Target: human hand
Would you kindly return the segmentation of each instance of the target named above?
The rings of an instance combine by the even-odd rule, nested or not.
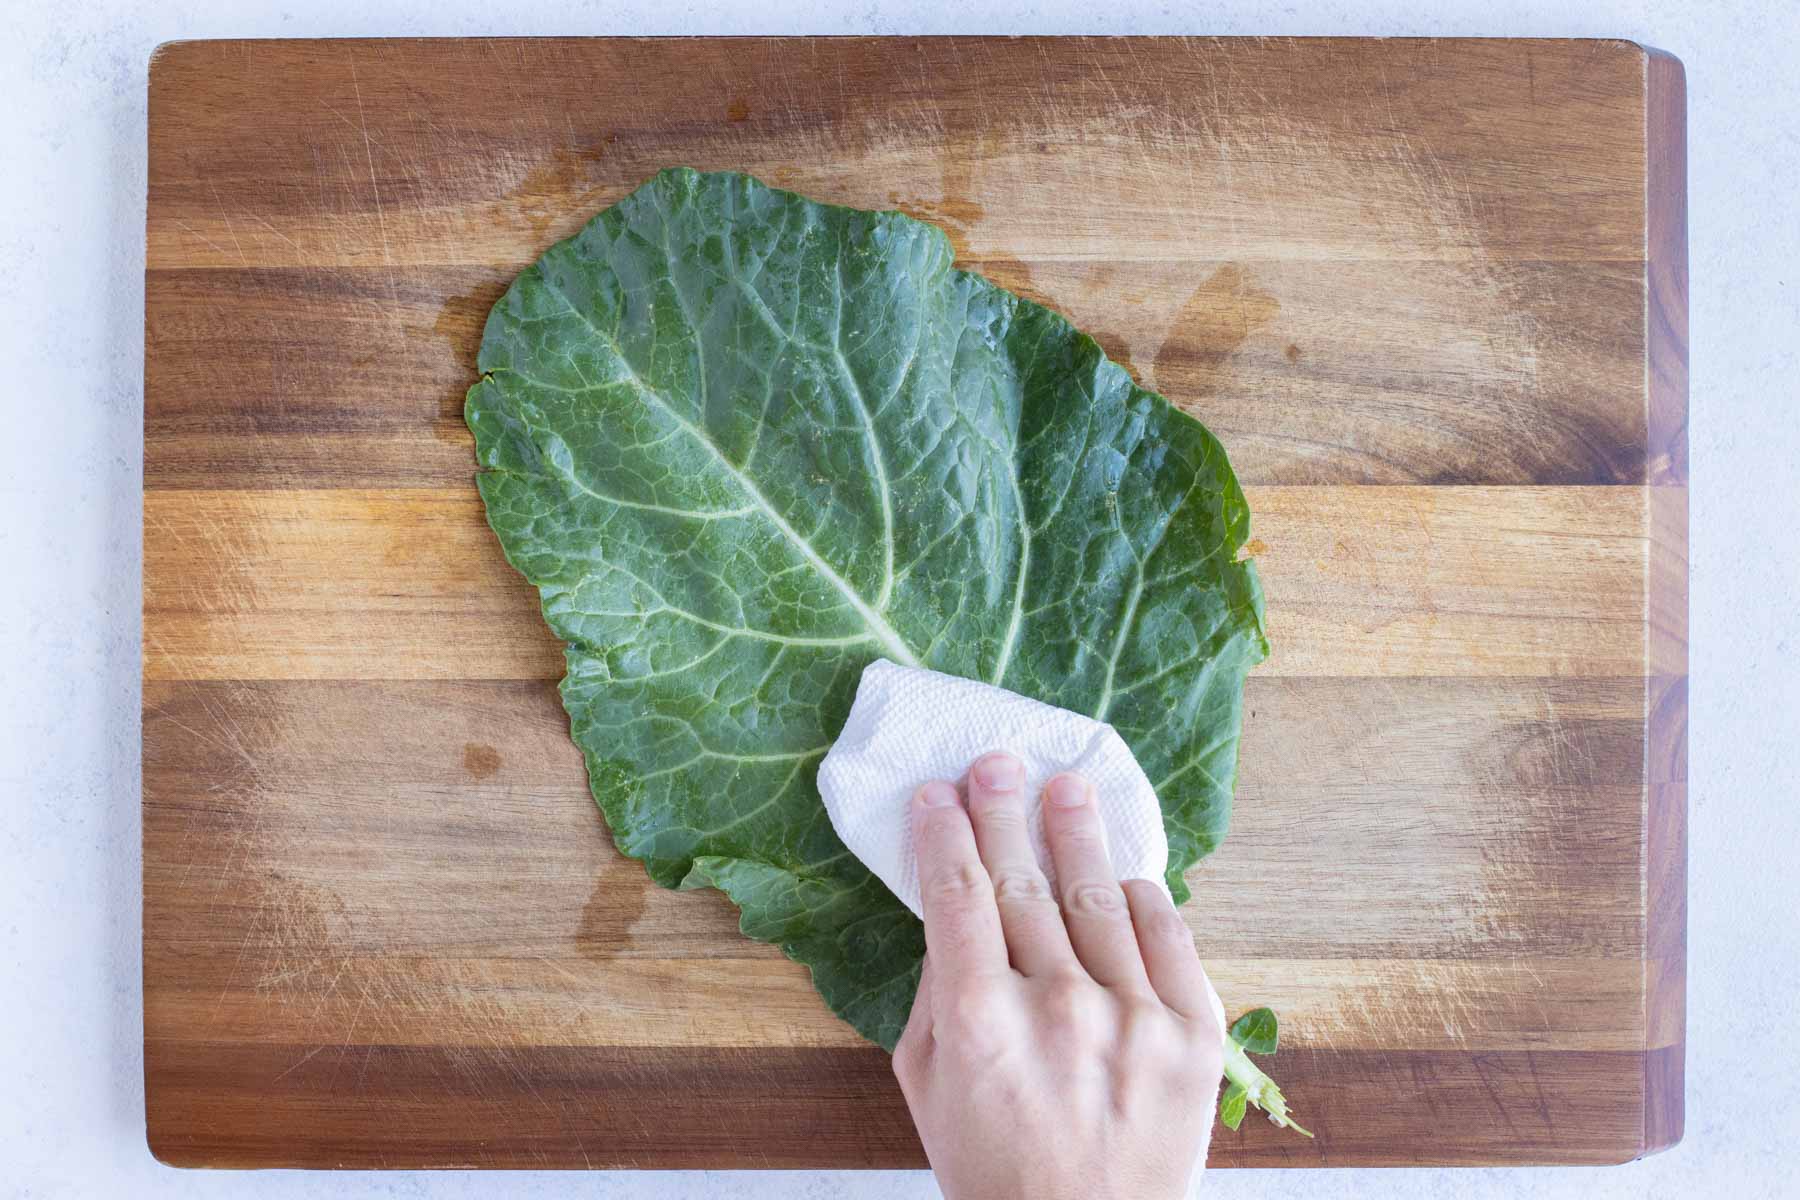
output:
[[[950,782],[930,782],[915,795],[912,815],[927,942],[925,969],[908,1025],[895,1051],[894,1068],[938,1182],[948,1200],[1160,1199],[1185,1197],[1190,1176],[1205,1155],[1222,1068],[1222,1011],[1197,957],[1191,935],[1167,896],[1149,880],[1115,881],[1090,783],[1075,774],[1058,775],[1045,788],[1042,817],[1061,896],[1053,895],[1029,843],[1021,763],[1008,754],[988,754],[974,764],[968,776],[966,804]]]

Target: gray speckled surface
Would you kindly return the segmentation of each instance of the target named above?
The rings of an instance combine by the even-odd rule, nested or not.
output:
[[[540,0],[511,22],[488,0],[197,3],[99,0],[92,4],[8,5],[0,19],[0,158],[7,170],[0,206],[0,411],[11,451],[0,477],[0,1014],[0,1196],[298,1196],[929,1197],[937,1194],[926,1174],[435,1174],[177,1173],[153,1162],[143,1141],[139,987],[138,760],[142,248],[146,63],[155,42],[180,37],[526,33],[1157,32],[1625,36],[1678,53],[1689,68],[1693,374],[1692,419],[1691,905],[1687,1140],[1643,1164],[1600,1170],[1219,1173],[1208,1194],[1237,1197],[1646,1197],[1727,1192],[1736,1200],[1796,1195],[1800,1180],[1788,1143],[1800,1129],[1800,1034],[1791,1018],[1800,890],[1794,744],[1800,740],[1800,561],[1800,421],[1795,421],[1800,233],[1792,212],[1800,181],[1800,74],[1794,71],[1800,12],[1784,0],[1652,6],[1620,0],[1532,0],[1507,6],[1469,0],[1188,5],[1070,0],[976,7],[950,0],[885,3]]]

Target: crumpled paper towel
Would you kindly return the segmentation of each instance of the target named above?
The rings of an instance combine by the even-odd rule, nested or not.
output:
[[[911,797],[922,784],[942,778],[964,786],[969,766],[985,753],[1005,749],[1023,761],[1029,832],[1041,866],[1054,889],[1056,879],[1043,834],[1040,793],[1050,778],[1063,771],[1078,771],[1094,785],[1108,849],[1117,879],[1147,878],[1165,891],[1168,850],[1161,809],[1153,788],[1123,739],[1108,724],[986,684],[879,659],[865,668],[845,727],[819,768],[818,783],[831,822],[842,842],[916,914],[921,914],[919,883],[911,830]]]

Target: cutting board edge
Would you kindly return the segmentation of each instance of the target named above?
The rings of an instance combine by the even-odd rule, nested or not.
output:
[[[1645,991],[1647,1041],[1655,1048],[1659,1033],[1670,1040],[1645,1055],[1643,1157],[1680,1143],[1685,1128],[1685,1030],[1687,899],[1688,515],[1689,293],[1686,196],[1686,94],[1684,66],[1673,54],[1645,46],[1646,374],[1650,546],[1646,585],[1648,683],[1646,692]]]

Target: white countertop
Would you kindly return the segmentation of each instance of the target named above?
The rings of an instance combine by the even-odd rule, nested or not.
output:
[[[925,1197],[937,1194],[927,1174],[442,1174],[182,1173],[155,1164],[144,1145],[139,964],[138,756],[143,226],[147,58],[155,43],[175,38],[513,34],[978,32],[1621,36],[1677,53],[1689,70],[1692,275],[1690,873],[1687,1135],[1681,1147],[1641,1163],[1611,1169],[1215,1173],[1206,1192],[1220,1197],[1629,1197],[1724,1193],[1737,1200],[1792,1194],[1800,1172],[1788,1143],[1800,1128],[1800,1030],[1792,1019],[1800,898],[1800,817],[1794,747],[1800,740],[1800,562],[1800,413],[1796,413],[1800,162],[1800,11],[1788,0],[1670,4],[1555,0],[1176,4],[1063,0],[981,6],[950,0],[885,3],[537,0],[509,20],[492,0],[225,2],[100,0],[8,6],[0,20],[0,163],[0,426],[13,447],[0,480],[0,984],[0,1196],[309,1196]]]

